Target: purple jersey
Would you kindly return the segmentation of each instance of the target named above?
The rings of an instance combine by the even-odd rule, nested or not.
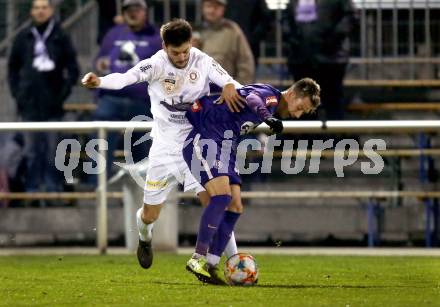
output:
[[[241,179],[235,164],[239,137],[260,124],[274,114],[281,98],[281,92],[269,85],[253,84],[244,87],[238,90],[241,96],[246,99],[246,107],[237,113],[231,112],[225,103],[221,104],[214,104],[218,97],[212,96],[203,97],[194,104],[191,110],[187,111],[186,115],[193,127],[185,142],[183,153],[184,159],[196,179],[204,185],[211,179],[221,176],[228,176],[231,184],[241,184]]]
[[[273,115],[277,107],[281,97],[281,92],[270,85],[260,84],[254,84],[245,86],[237,91],[241,96],[246,99],[246,105],[244,109],[237,113],[231,112],[225,103],[221,104],[214,103],[219,96],[211,96],[203,97],[193,105],[192,109],[187,112],[187,117],[195,130],[199,131],[204,138],[209,138],[218,141],[222,141],[225,131],[230,130],[234,133],[234,139],[238,139],[239,136],[245,134],[250,130],[254,128]]]

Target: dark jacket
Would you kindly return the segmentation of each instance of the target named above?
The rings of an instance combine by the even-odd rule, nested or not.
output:
[[[339,63],[347,63],[349,56],[349,46],[348,41],[349,35],[356,23],[357,13],[351,0],[316,0],[317,12],[317,20],[309,23],[298,23],[295,19],[298,0],[291,0],[288,6],[283,13],[283,37],[288,46],[288,61],[292,64]]]
[[[31,31],[31,27],[26,28],[18,34],[14,41],[9,58],[8,67],[8,79],[11,92],[16,101],[18,113],[26,121],[44,121],[55,118],[60,118],[63,114],[63,103],[70,94],[72,86],[76,83],[79,75],[79,70],[76,58],[76,53],[70,39],[62,29],[58,23],[56,23],[51,34],[46,41],[46,45],[49,56],[55,64],[55,69],[48,72],[39,72],[33,66],[34,43],[35,39]]]
[[[229,1],[226,10],[225,17],[235,21],[243,31],[248,41],[256,60],[259,56],[259,47],[261,41],[265,39],[266,35],[272,29],[272,22],[268,8],[265,0],[237,0],[233,1]]]

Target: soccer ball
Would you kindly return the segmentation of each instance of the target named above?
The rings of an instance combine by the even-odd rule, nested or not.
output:
[[[224,271],[226,279],[230,285],[234,285],[251,286],[257,283],[258,279],[258,268],[255,260],[252,255],[245,253],[239,253],[230,257],[226,262]]]

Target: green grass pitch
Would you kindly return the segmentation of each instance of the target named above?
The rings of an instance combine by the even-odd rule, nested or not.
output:
[[[153,267],[147,271],[139,268],[135,256],[28,256],[0,257],[0,306],[163,306],[302,306],[440,306],[440,258],[428,257],[360,257],[255,255],[261,271],[258,285],[253,287],[227,287],[203,285],[184,269],[188,256],[180,256],[163,253],[156,253]]]

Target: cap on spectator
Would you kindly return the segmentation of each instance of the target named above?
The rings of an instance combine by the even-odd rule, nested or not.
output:
[[[147,7],[147,6],[144,0],[124,0],[122,5],[122,9],[125,9],[129,7],[130,6],[138,5],[139,6],[146,9]]]
[[[227,0],[202,0],[205,1],[212,1],[217,2],[221,4],[226,6],[227,4]]]

